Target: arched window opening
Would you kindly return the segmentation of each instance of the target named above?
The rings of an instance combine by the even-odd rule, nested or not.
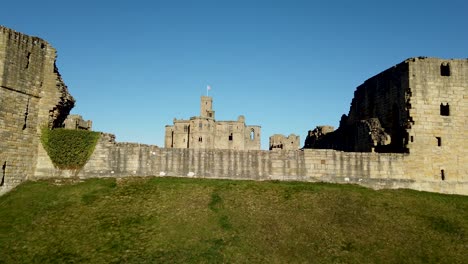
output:
[[[228,137],[229,141],[231,141],[233,140],[233,133],[230,133],[229,138]]]
[[[255,138],[255,132],[253,128],[250,133],[250,140],[252,140],[252,142]]]

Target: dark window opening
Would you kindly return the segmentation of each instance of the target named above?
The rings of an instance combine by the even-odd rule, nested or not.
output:
[[[199,137],[199,140],[197,141],[202,142],[202,137]]]
[[[445,116],[449,116],[450,114],[449,104],[448,103],[445,105],[441,103],[440,106],[440,115]]]
[[[445,180],[445,175],[444,170],[441,170],[441,180],[445,181],[443,180]]]
[[[441,64],[440,68],[440,72],[441,76],[450,76],[450,65],[448,63],[445,63]]]
[[[229,136],[229,141],[232,141],[233,139],[233,135],[231,132]]]
[[[25,130],[27,127],[27,121],[29,112],[29,108],[30,100],[28,97],[28,99],[25,112],[24,115],[24,121],[23,128],[21,129]]]
[[[29,68],[30,60],[31,53],[29,52],[28,52],[26,57],[27,59],[27,60],[26,64],[25,69],[28,69]]]
[[[2,167],[2,180],[1,178],[0,186],[4,186],[5,178],[6,170],[7,162],[5,161]]]
[[[175,147],[174,146],[174,131],[172,131],[171,134],[171,148]]]
[[[208,117],[212,117],[212,113],[207,114],[210,116]]]
[[[250,135],[250,140],[252,140],[252,142],[255,138],[255,133],[254,129],[252,129]]]
[[[437,141],[437,145],[439,146],[442,146],[442,142],[441,137],[436,137]]]
[[[414,141],[414,137],[412,136],[410,136],[410,141],[413,142]]]

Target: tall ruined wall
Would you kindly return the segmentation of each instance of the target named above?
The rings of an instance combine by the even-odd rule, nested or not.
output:
[[[28,36],[4,27],[0,26],[0,159],[2,183],[0,194],[7,191],[33,175],[36,162],[39,139],[40,127],[45,124],[59,124],[66,117],[75,102],[68,92],[55,66],[56,50],[45,41],[39,38]]]
[[[400,153],[407,152],[405,137],[406,133],[405,130],[409,124],[409,118],[407,104],[409,85],[409,76],[408,63],[405,61],[367,80],[357,88],[354,94],[348,115],[344,115],[340,122],[340,127],[334,132],[327,135],[324,139],[329,141],[320,144],[330,148],[351,151],[367,152],[371,151]]]
[[[408,165],[413,169],[409,173],[414,178],[424,180],[429,179],[441,182],[468,182],[468,96],[467,92],[468,86],[468,59],[447,60],[434,58],[416,58],[409,60],[410,91],[411,95],[409,112],[413,121],[411,127],[408,131],[408,145],[411,161]]]
[[[410,188],[420,190],[450,193],[468,194],[468,187],[467,182],[461,183],[433,181],[432,179],[417,179],[410,177],[407,170],[409,154],[340,152],[342,151],[312,149],[289,151],[282,150],[274,151],[266,151],[256,150],[246,151],[206,149],[169,149],[140,144],[116,143],[111,135],[103,135],[90,159],[84,168],[79,172],[55,170],[50,160],[43,160],[35,175],[39,178],[50,177],[68,177],[77,176],[82,178],[95,177],[154,176],[169,176],[261,180],[278,180],[315,181],[342,183],[354,183],[374,188]]]
[[[346,123],[350,125],[357,123],[362,120],[366,120],[372,118],[378,118],[382,127],[389,133],[392,138],[392,144],[398,144],[398,147],[401,148],[400,140],[402,137],[401,133],[408,118],[405,96],[409,86],[409,77],[408,62],[403,62],[369,79],[357,88],[354,94]]]

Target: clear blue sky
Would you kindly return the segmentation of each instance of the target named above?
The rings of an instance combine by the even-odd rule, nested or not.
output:
[[[234,0],[101,1],[94,0],[66,1],[28,1],[4,1],[1,6],[0,24],[45,39],[58,50],[58,66],[63,78],[77,102],[73,112],[93,121],[95,130],[114,133],[119,141],[139,142],[164,146],[164,126],[172,123],[173,118],[188,118],[199,114],[199,97],[205,93],[207,85],[211,85],[217,120],[235,120],[241,114],[245,116],[247,125],[262,125],[262,148],[267,149],[269,136],[276,133],[300,135],[302,143],[308,131],[318,125],[330,124],[336,127],[342,114],[347,113],[355,88],[372,76],[410,57],[423,56],[449,58],[468,58],[468,0],[386,1],[333,1],[291,0],[276,1]]]

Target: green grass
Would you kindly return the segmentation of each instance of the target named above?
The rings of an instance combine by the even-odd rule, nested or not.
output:
[[[60,180],[27,182],[0,198],[0,263],[234,263],[468,263],[468,197],[420,192],[408,190],[388,190],[376,191],[351,185],[317,184],[293,182],[266,182],[164,178],[126,178],[122,179],[95,179],[78,182]]]

